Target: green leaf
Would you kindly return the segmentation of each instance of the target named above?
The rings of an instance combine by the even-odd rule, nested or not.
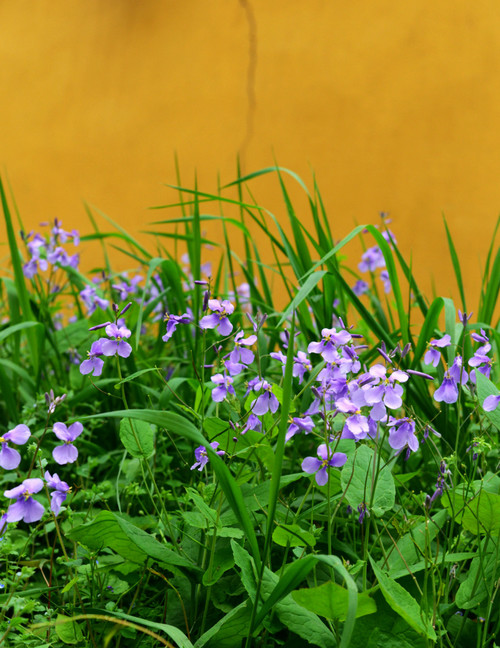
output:
[[[260,564],[260,553],[253,525],[244,504],[240,488],[224,462],[216,453],[203,436],[191,422],[178,414],[164,411],[139,410],[125,410],[113,411],[85,417],[80,417],[79,420],[108,417],[121,418],[127,418],[143,421],[154,424],[159,428],[165,428],[172,433],[190,440],[198,445],[205,445],[212,466],[227,499],[241,527],[250,546],[252,555],[259,566]]]
[[[246,636],[248,627],[250,621],[251,607],[249,601],[244,601],[224,616],[200,637],[194,644],[194,648],[201,648],[212,640],[211,646],[219,648],[234,648],[242,645],[242,640]]]
[[[432,640],[436,640],[436,634],[429,619],[426,619],[420,607],[415,599],[402,586],[385,574],[370,557],[370,561],[383,595],[386,601],[393,610],[398,614],[416,631],[420,634],[427,637]]]
[[[466,530],[474,534],[482,534],[486,533],[491,534],[494,538],[500,531],[500,495],[496,493],[492,493],[485,490],[480,490],[473,496],[465,495],[461,486],[452,491],[444,493],[442,499],[443,504],[458,523],[462,525]]]
[[[290,630],[307,641],[309,643],[320,648],[330,648],[335,645],[335,638],[331,632],[318,617],[316,613],[305,608],[299,604],[289,594],[273,605],[273,609],[281,622]],[[261,592],[264,598],[269,598],[281,580],[276,574],[265,568],[261,589]]]
[[[146,459],[152,456],[154,452],[154,431],[152,426],[148,423],[138,420],[133,421],[123,418],[120,423],[120,439],[126,449],[133,457]]]
[[[234,566],[235,562],[231,547],[227,540],[218,540],[213,556],[211,564],[209,564],[202,578],[203,585],[210,586],[216,583],[226,571],[230,569]]]
[[[284,524],[275,528],[272,538],[275,543],[281,546],[300,547],[311,547],[315,546],[316,542],[314,535],[309,532],[304,530],[297,524]]]
[[[426,543],[430,543],[437,536],[449,515],[446,510],[440,510],[430,520],[426,520],[417,525],[397,541],[396,546],[393,546],[386,560],[381,561],[380,568],[389,568],[391,577],[395,578],[393,571],[400,572],[407,574],[411,571],[411,567],[421,560],[425,553],[425,549]]]
[[[144,563],[148,557],[163,563],[187,568],[193,571],[200,571],[193,563],[179,555],[155,539],[151,535],[110,511],[101,511],[93,521],[74,528],[68,534],[72,539],[77,541],[94,551],[99,551],[105,547],[109,547],[121,556],[134,563]]]
[[[83,641],[83,634],[79,625],[70,618],[61,614],[57,614],[55,629],[57,635],[62,642],[66,644],[81,644]]]
[[[485,398],[491,395],[498,395],[499,391],[491,381],[483,374],[477,370],[475,372],[477,389],[479,401],[483,405]],[[495,425],[498,430],[500,430],[500,407],[498,407],[494,410],[489,412],[485,411],[484,412],[487,418]]]
[[[374,462],[378,460],[373,450],[367,446],[363,445],[357,448],[356,453],[349,457],[341,472],[341,482],[348,502],[353,509],[357,509],[364,502],[377,516],[381,516],[385,511],[392,509],[395,502],[395,485],[393,476],[388,467],[383,468],[377,472],[374,468]]]
[[[482,603],[486,598],[490,599],[493,594],[494,584],[500,576],[500,567],[499,544],[490,541],[487,545],[485,540],[482,544],[482,555],[477,555],[472,561],[466,579],[461,583],[456,595],[455,601],[458,607],[464,609],[473,609]],[[488,547],[489,551],[483,552]]]
[[[294,600],[305,608],[323,617],[330,619],[337,619],[341,621],[345,621],[348,608],[348,590],[337,583],[331,581],[317,587],[297,590],[293,591],[291,595]],[[371,614],[377,611],[375,601],[370,596],[368,592],[358,593],[358,602],[356,614],[356,618]]]

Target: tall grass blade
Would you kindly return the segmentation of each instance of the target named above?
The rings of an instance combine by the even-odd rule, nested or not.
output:
[[[461,270],[460,264],[457,252],[451,236],[445,216],[443,215],[443,220],[446,232],[447,239],[451,258],[456,280],[460,295],[462,304],[462,310],[464,313],[467,312],[466,302],[464,289]]]

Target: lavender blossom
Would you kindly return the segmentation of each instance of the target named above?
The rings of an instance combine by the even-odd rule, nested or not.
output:
[[[42,516],[44,512],[44,506],[37,501],[33,499],[32,495],[40,491],[43,487],[43,481],[39,478],[32,478],[24,480],[19,486],[4,492],[4,497],[17,500],[9,506],[6,514],[5,521],[9,523],[22,520],[27,523],[37,522]]]
[[[111,340],[102,338],[101,350],[103,355],[108,356],[112,356],[117,353],[120,357],[126,358],[130,356],[132,349],[131,345],[126,342],[124,338],[129,338],[131,334],[130,330],[124,326],[118,326],[113,323],[107,325],[105,329],[106,335],[115,339]]]
[[[273,393],[271,384],[264,380],[259,380],[254,387],[254,391],[264,390],[264,393],[252,402],[251,407],[252,412],[256,415],[263,415],[269,411],[275,413],[279,407],[279,402],[277,398]]]
[[[420,447],[415,432],[415,423],[411,418],[407,417],[396,419],[391,416],[387,425],[391,428],[389,434],[389,445],[395,450],[399,451],[406,447],[415,452]]]
[[[322,331],[322,340],[319,342],[311,342],[308,346],[308,352],[310,353],[321,354],[323,358],[326,362],[335,362],[338,357],[337,347],[348,343],[352,338],[351,334],[346,330],[344,328],[337,332],[335,328],[328,329],[324,328]]]
[[[441,357],[440,353],[438,349],[441,349],[451,345],[451,337],[449,334],[445,334],[442,338],[436,339],[431,339],[431,341],[427,343],[427,350],[424,357],[424,364],[428,365],[431,364],[435,367],[437,367],[440,361]]]
[[[100,356],[103,355],[103,344],[106,340],[106,338],[100,338],[100,339],[92,343],[91,350],[87,352],[88,358],[81,363],[80,368],[80,373],[83,375],[91,374],[97,377],[101,375],[104,363]]]
[[[485,398],[484,402],[483,403],[483,407],[484,411],[494,411],[498,406],[500,402],[500,394],[496,395],[492,394]]]
[[[453,377],[451,376],[449,371],[446,371],[444,375],[443,381],[441,385],[434,393],[434,399],[438,402],[444,402],[450,404],[455,403],[458,399],[458,388],[457,383]]]
[[[20,424],[2,436],[0,436],[0,442],[1,446],[0,453],[0,466],[6,470],[14,470],[19,466],[21,459],[20,453],[16,450],[8,446],[9,441],[17,445],[24,445],[31,435],[29,428],[25,424]]]
[[[211,381],[217,386],[213,389],[211,394],[213,402],[221,402],[227,397],[228,393],[236,396],[234,388],[232,385],[233,379],[227,375],[217,374],[211,377]]]
[[[317,454],[319,458],[313,457],[306,457],[303,461],[301,465],[303,471],[310,474],[316,473],[315,476],[316,483],[320,486],[324,486],[328,481],[329,476],[328,471],[328,467],[341,467],[347,462],[347,456],[344,452],[339,452],[331,454],[327,445],[322,443],[317,449]]]
[[[227,317],[234,312],[234,306],[227,300],[222,300],[222,302],[216,299],[208,299],[208,306],[209,310],[213,311],[212,314],[203,317],[200,321],[200,327],[203,329],[212,329],[217,328],[218,333],[221,335],[226,336],[230,334],[233,328],[233,326]]]
[[[195,456],[196,462],[191,466],[191,470],[194,470],[196,468],[200,471],[205,467],[209,460],[207,450],[205,446],[200,446],[195,449]],[[209,444],[216,452],[220,456],[224,455],[226,452],[216,450],[219,445],[219,442],[213,442]]]
[[[44,475],[48,488],[53,489],[51,493],[51,509],[55,516],[59,514],[61,506],[71,489],[68,484],[60,479],[57,473],[55,473],[51,476],[47,470]]]
[[[64,442],[63,445],[57,446],[53,450],[52,455],[55,461],[60,465],[62,465],[75,462],[78,456],[78,449],[71,443],[83,432],[83,425],[79,422],[75,422],[68,427],[64,423],[56,422],[53,426],[54,433],[58,439]]]
[[[179,316],[169,314],[165,312],[163,320],[167,323],[166,330],[166,335],[162,336],[162,340],[166,342],[171,338],[176,329],[178,324],[186,324],[192,321],[192,319],[188,313],[185,313]]]

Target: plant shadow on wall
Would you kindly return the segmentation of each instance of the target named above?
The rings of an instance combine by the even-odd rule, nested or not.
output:
[[[151,247],[144,247],[118,225],[103,232],[95,210],[87,210],[96,232],[83,238],[58,221],[16,238],[8,198],[0,185],[11,259],[1,281],[0,377],[2,422],[0,460],[3,489],[0,642],[10,646],[234,646],[405,647],[494,646],[500,625],[498,600],[500,519],[498,347],[499,329],[495,316],[500,280],[500,257],[493,234],[475,315],[467,308],[458,259],[449,230],[445,230],[461,296],[459,307],[448,297],[425,298],[402,255],[385,214],[378,224],[358,227],[336,242],[316,184],[311,193],[295,173],[275,167],[243,177],[214,194],[176,185],[178,195],[166,217],[153,223]],[[274,174],[288,215],[287,232],[271,213],[252,199],[251,185],[255,177]],[[286,185],[291,181],[300,185],[310,205],[312,228],[301,225]],[[91,241],[102,246],[102,264],[88,275],[79,270],[79,250]],[[110,247],[130,260],[130,272],[115,272],[109,258]],[[361,260],[350,267],[345,255],[356,237],[365,246]],[[220,223],[222,246],[204,236],[202,228],[208,220]],[[242,237],[243,255],[234,252],[236,237]],[[264,238],[271,253],[260,255]]]

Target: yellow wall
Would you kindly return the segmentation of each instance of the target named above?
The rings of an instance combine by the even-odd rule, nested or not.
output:
[[[402,250],[413,251],[413,262],[426,287],[433,272],[439,293],[450,292],[453,285],[441,218],[445,211],[465,267],[466,288],[474,291],[500,205],[500,75],[500,24],[498,0],[429,0],[397,2],[390,0],[41,0],[4,1],[0,3],[0,164],[9,177],[23,217],[29,226],[58,215],[66,226],[89,230],[81,203],[84,198],[133,231],[156,217],[145,208],[174,198],[162,184],[175,181],[174,150],[178,154],[185,183],[191,183],[196,168],[202,188],[214,190],[219,172],[224,183],[233,179],[236,153],[242,154],[246,172],[272,164],[274,154],[281,165],[293,169],[310,182],[310,167],[314,169],[338,238],[358,222],[374,222],[380,210],[390,211]],[[275,183],[259,182],[255,188],[260,202],[283,216]]]

